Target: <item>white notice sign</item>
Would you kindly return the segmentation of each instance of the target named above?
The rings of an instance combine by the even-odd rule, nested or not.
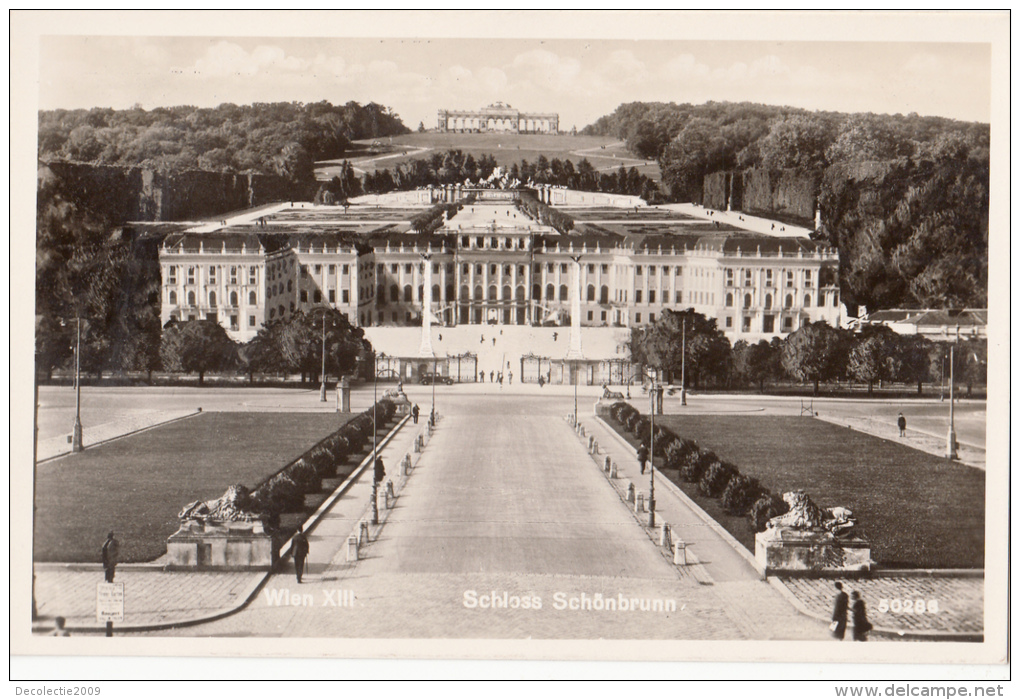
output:
[[[108,583],[97,583],[96,612],[98,622],[124,622],[124,583]]]

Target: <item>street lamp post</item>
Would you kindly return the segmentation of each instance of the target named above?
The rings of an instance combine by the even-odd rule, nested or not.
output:
[[[686,394],[685,371],[686,347],[686,317],[683,321],[682,332],[682,354],[681,377],[681,405],[686,407]]]
[[[951,344],[949,365],[950,375],[949,398],[950,402],[949,421],[949,425],[947,437],[947,443],[946,454],[947,458],[954,460],[958,458],[957,452],[956,441],[954,417],[954,404],[955,398],[954,393],[954,352],[955,346]]]
[[[83,451],[82,427],[80,414],[81,398],[80,353],[81,331],[81,320],[79,315],[76,319],[75,369],[75,388],[76,392],[75,409],[75,416],[72,435],[72,452],[77,453]]]
[[[327,391],[326,384],[326,336],[325,332],[326,322],[326,313],[323,311],[322,318],[321,345],[321,373],[320,396],[320,402],[326,402],[327,398],[326,395]]]
[[[373,352],[373,422],[372,481],[372,524],[379,524],[378,501],[378,483],[375,477],[375,463],[378,458],[377,415],[377,400],[378,370],[377,356]]]
[[[650,408],[649,465],[650,483],[648,507],[649,509],[649,528],[655,528],[655,483],[654,476],[655,472],[654,465],[654,416],[656,412],[656,370],[652,369],[650,372],[651,383],[650,394]]]

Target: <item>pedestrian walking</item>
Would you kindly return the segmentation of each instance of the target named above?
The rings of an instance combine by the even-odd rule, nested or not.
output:
[[[494,381],[494,377],[495,375],[494,371],[490,371],[490,376],[489,374],[490,379],[490,383],[492,383]]]
[[[298,584],[302,584],[302,578],[304,570],[305,562],[309,552],[309,544],[306,536],[303,531],[302,526],[299,525],[295,534],[292,539],[292,551],[294,560],[296,579]]]
[[[851,593],[851,609],[853,628],[853,641],[867,641],[867,634],[873,627],[868,620],[864,601],[860,596],[859,592],[855,591]]]
[[[899,437],[905,437],[906,424],[906,420],[902,412],[900,412],[897,419],[897,423],[899,430]]]
[[[512,384],[512,378],[513,376],[512,371],[510,372],[508,372],[508,384]]]
[[[637,456],[640,466],[640,474],[644,474],[649,457],[649,451],[647,445],[642,442],[637,451]]]
[[[494,336],[492,339],[492,344],[494,347],[496,343],[496,339]]]
[[[480,337],[480,344],[483,344],[485,340],[484,335],[483,333]]]
[[[838,590],[835,598],[830,629],[834,638],[840,640],[844,640],[847,623],[847,617],[848,613],[849,599],[840,582],[836,582],[834,586]]]
[[[114,532],[110,531],[108,535],[107,539],[102,548],[102,560],[106,581],[112,583],[114,580],[116,566],[119,560],[119,543],[114,536]]]
[[[374,468],[374,483],[377,484],[381,483],[385,477],[386,472],[385,471],[384,463],[380,455],[376,457]]]
[[[419,407],[416,403],[412,408],[411,412],[413,421],[415,425],[419,422],[418,421],[420,411]]]
[[[482,372],[479,372],[479,381],[480,383],[484,383],[485,376],[484,371],[480,371]]]
[[[70,636],[69,632],[65,629],[66,619],[62,616],[57,616],[54,621],[55,627],[49,636],[60,637],[68,637]]]

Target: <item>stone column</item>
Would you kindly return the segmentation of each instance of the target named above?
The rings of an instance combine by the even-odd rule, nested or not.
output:
[[[418,355],[432,357],[434,354],[431,343],[431,294],[432,278],[431,253],[423,253],[421,255],[424,272],[422,290],[422,330],[421,341]]]
[[[580,266],[581,256],[572,256],[573,264],[573,277],[571,289],[571,327],[569,348],[566,354],[565,359],[579,359],[583,358],[581,343],[580,322],[581,309]]]

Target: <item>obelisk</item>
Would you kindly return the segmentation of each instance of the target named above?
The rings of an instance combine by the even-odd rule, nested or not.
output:
[[[573,268],[573,278],[571,290],[571,326],[569,347],[564,359],[583,359],[580,326],[581,307],[580,264],[581,256],[570,256],[574,263]]]
[[[423,277],[422,298],[422,329],[420,347],[417,355],[424,357],[433,357],[434,353],[431,342],[431,321],[432,315],[431,311],[432,301],[431,293],[432,287],[432,277],[431,252],[421,254],[424,273]]]

